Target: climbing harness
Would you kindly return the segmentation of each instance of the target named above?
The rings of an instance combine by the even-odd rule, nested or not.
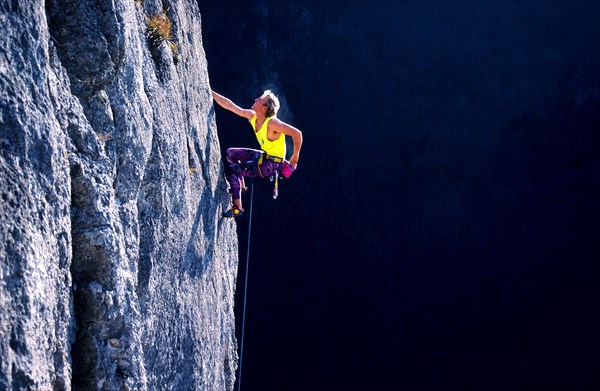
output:
[[[264,160],[270,160],[274,162],[279,164],[279,166],[270,176],[270,181],[274,181],[273,198],[277,199],[278,195],[279,175],[287,179],[295,169],[284,159],[276,156],[271,156],[266,153],[262,153],[258,159],[257,164],[258,172],[261,178],[265,177],[261,169],[261,166]]]
[[[254,184],[253,186],[253,179],[250,184],[250,204],[248,212],[249,216],[248,231],[246,265],[245,277],[244,290],[243,305],[242,328],[242,332],[240,346],[239,366],[238,383],[238,391],[241,390],[242,368],[243,355],[244,341],[245,332],[246,310],[247,296],[248,280],[249,268],[250,246],[251,230],[252,216],[253,196]]]

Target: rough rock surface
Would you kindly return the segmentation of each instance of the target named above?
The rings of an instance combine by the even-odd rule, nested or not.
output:
[[[201,32],[200,14],[195,0],[61,0],[1,0],[0,21],[4,30],[0,37],[0,231],[0,389],[205,390],[232,390],[237,360],[233,310],[233,299],[237,269],[237,242],[234,223],[219,216],[227,201]],[[172,45],[148,38],[147,18],[162,12],[172,21]]]

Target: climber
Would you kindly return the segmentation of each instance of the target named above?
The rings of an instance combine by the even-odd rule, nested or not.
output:
[[[279,99],[268,89],[260,97],[255,99],[254,103],[250,109],[243,109],[224,96],[212,91],[213,99],[222,107],[250,121],[262,150],[246,148],[228,148],[227,153],[227,162],[225,170],[226,178],[230,185],[232,196],[232,207],[222,214],[226,217],[237,217],[243,215],[243,210],[241,196],[241,191],[246,190],[244,177],[270,177],[286,166],[289,171],[293,171],[297,166],[303,138],[300,130],[280,120],[276,116],[279,106]],[[291,136],[294,144],[294,151],[288,163],[285,159],[286,153],[285,135]]]

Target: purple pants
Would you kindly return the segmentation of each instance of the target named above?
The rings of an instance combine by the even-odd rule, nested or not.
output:
[[[242,177],[246,177],[250,178],[261,177],[269,177],[279,168],[280,164],[264,158],[260,168],[260,174],[258,167],[258,159],[264,151],[246,148],[229,148],[227,151],[227,163],[225,169],[226,179],[230,185],[233,200],[241,199],[241,181]]]

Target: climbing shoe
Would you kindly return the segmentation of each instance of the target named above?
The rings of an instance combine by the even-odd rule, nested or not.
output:
[[[223,217],[231,218],[234,217],[239,217],[243,216],[244,211],[234,206],[230,208],[230,209],[223,213]]]

